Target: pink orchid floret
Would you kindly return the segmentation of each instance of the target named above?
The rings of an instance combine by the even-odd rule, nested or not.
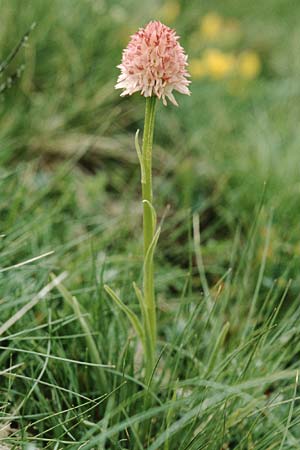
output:
[[[123,50],[122,62],[118,67],[121,71],[115,89],[124,89],[120,96],[130,95],[140,91],[142,95],[146,97],[157,96],[166,105],[166,96],[174,105],[178,106],[172,91],[174,90],[187,95],[191,95],[188,86],[191,82],[188,80],[189,74],[187,70],[187,56],[178,41],[179,37],[176,35],[175,31],[158,21],[151,21],[145,28],[141,28],[132,36],[127,48]]]

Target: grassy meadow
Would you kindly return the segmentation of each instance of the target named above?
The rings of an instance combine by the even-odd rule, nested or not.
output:
[[[300,248],[299,229],[300,207],[300,87],[299,30],[300,3],[290,0],[235,1],[155,0],[150,2],[102,0],[1,0],[0,5],[0,61],[4,61],[33,23],[37,23],[26,43],[0,77],[0,234],[0,450],[68,449],[195,450],[283,450],[300,448],[300,409],[298,379],[300,352]],[[107,283],[138,313],[132,282],[141,283],[142,255],[142,215],[139,164],[134,148],[135,131],[143,128],[144,100],[139,94],[121,99],[115,87],[122,50],[132,33],[152,19],[158,19],[176,29],[189,56],[192,97],[175,95],[180,107],[158,105],[153,154],[154,204],[163,226],[155,258],[155,271],[158,323],[158,351],[156,368],[150,386],[144,384],[142,350],[126,317],[108,297],[103,287]]]

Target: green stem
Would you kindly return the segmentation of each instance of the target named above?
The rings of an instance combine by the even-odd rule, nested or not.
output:
[[[146,98],[146,104],[142,151],[142,160],[144,171],[144,176],[142,180],[143,215],[144,258],[145,259],[155,233],[152,207],[152,151],[154,128],[155,118],[156,96]],[[149,330],[150,336],[148,336],[149,348],[149,355],[147,355],[146,368],[146,380],[149,381],[155,364],[156,334],[156,311],[154,285],[154,275],[153,262],[147,268],[144,263],[143,286],[145,306],[147,313],[147,322],[146,326]]]

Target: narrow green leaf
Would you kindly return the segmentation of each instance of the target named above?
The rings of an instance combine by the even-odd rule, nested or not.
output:
[[[230,323],[226,322],[221,331],[218,337],[210,357],[208,362],[206,371],[206,375],[210,373],[214,366],[218,355],[218,353],[222,346],[226,337],[230,327]]]
[[[143,328],[140,322],[140,321],[134,312],[126,305],[123,302],[117,295],[108,285],[104,285],[105,290],[122,311],[126,313],[127,316],[135,330],[144,345],[144,333]]]
[[[143,203],[147,204],[147,205],[149,208],[151,212],[152,217],[152,221],[153,229],[154,230],[156,229],[157,219],[157,217],[155,209],[151,203],[147,200],[143,200]]]
[[[153,258],[154,254],[161,231],[161,227],[158,227],[158,228],[155,234],[154,235],[145,257],[145,261],[144,263],[145,267],[145,271],[150,267],[153,261]]]
[[[138,137],[139,139],[139,130],[140,132],[139,128],[136,132],[135,137],[135,147],[139,161],[141,170],[141,182],[144,183],[145,183],[145,170],[143,161],[142,154],[140,147]]]
[[[137,283],[133,282],[133,287],[137,298],[139,302],[140,307],[142,315],[142,317],[145,323],[147,320],[147,315],[146,311],[145,306],[143,295],[140,289],[136,284]]]

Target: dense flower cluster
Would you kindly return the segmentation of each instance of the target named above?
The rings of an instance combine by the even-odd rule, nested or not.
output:
[[[187,56],[178,41],[175,31],[158,21],[152,21],[145,28],[141,28],[132,36],[127,48],[123,50],[122,62],[118,67],[121,71],[115,89],[124,89],[120,96],[131,95],[136,92],[140,92],[145,97],[157,96],[166,105],[166,96],[174,105],[178,105],[172,92],[174,90],[184,94],[190,95],[187,67]]]

